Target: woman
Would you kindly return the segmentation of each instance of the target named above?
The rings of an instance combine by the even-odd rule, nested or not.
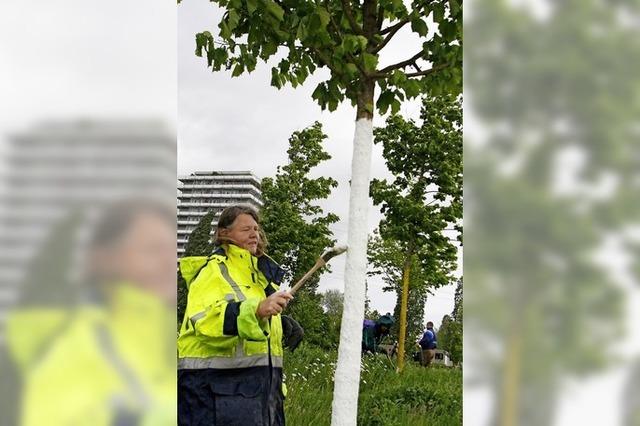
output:
[[[284,425],[282,382],[282,323],[279,315],[293,297],[288,293],[277,291],[285,272],[264,253],[266,240],[260,228],[258,214],[251,206],[237,205],[225,209],[220,216],[215,238],[218,249],[210,257],[189,257],[180,259],[180,269],[188,288],[188,301],[178,341],[178,424],[183,425],[267,425]]]
[[[76,295],[65,291],[65,282],[56,277],[69,277],[74,271],[51,269],[50,263],[44,263],[50,270],[51,282],[42,282],[42,291],[60,291],[70,300],[68,306],[34,305],[14,313],[7,326],[8,342],[23,370],[24,388],[19,425],[70,425],[89,424],[99,426],[149,424],[167,426],[176,424],[175,351],[168,338],[172,338],[169,326],[175,319],[175,210],[149,200],[124,200],[109,207],[103,212],[91,233],[84,268],[87,276],[83,286],[75,286]],[[70,234],[70,241],[86,228],[72,215],[59,230]],[[75,246],[70,246],[69,256],[77,254]],[[57,230],[51,237],[61,236]],[[78,300],[77,304],[71,305],[71,300]]]

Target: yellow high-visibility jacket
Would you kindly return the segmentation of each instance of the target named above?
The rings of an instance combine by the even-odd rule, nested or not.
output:
[[[22,403],[20,425],[78,425],[107,426],[127,421],[131,424],[168,426],[176,424],[175,353],[175,334],[171,332],[175,317],[175,310],[155,295],[136,286],[123,283],[111,286],[112,297],[108,306],[96,305],[85,305],[66,315],[68,326],[46,349],[46,353],[37,357],[29,357],[30,342],[15,332],[10,333],[9,344],[15,348],[16,361],[24,368]],[[38,318],[46,313],[28,312]],[[24,312],[16,319],[24,319]],[[12,320],[11,325],[20,326]]]
[[[275,314],[270,320],[257,318],[256,311],[259,303],[279,288],[284,272],[275,262],[265,255],[258,257],[252,255],[249,251],[234,245],[226,245],[208,257],[188,257],[180,259],[180,269],[188,287],[188,301],[178,340],[178,369],[219,369],[244,368],[260,366],[282,367],[282,328],[280,316]]]

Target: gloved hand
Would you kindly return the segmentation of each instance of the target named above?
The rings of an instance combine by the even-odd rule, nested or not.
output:
[[[303,339],[304,334],[304,330],[297,321],[289,316],[285,315],[281,315],[281,318],[283,330],[283,346],[290,349],[293,352],[298,346]]]

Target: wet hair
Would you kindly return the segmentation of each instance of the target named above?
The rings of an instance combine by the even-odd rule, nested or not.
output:
[[[238,204],[225,208],[222,212],[218,220],[217,228],[215,232],[214,240],[216,246],[221,246],[230,243],[234,243],[236,242],[219,234],[221,229],[229,229],[240,214],[246,214],[251,216],[255,220],[258,225],[259,238],[258,242],[256,255],[260,256],[264,254],[268,243],[262,228],[257,210],[251,206],[246,204]]]

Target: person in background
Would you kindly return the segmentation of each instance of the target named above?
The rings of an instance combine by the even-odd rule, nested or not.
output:
[[[369,352],[374,353],[378,352],[378,346],[381,342],[389,333],[395,321],[393,317],[388,313],[381,316],[375,321],[365,319],[363,322],[362,349],[363,353]]]
[[[429,366],[431,363],[435,355],[435,350],[437,347],[437,337],[435,332],[433,329],[433,322],[429,321],[426,326],[427,328],[423,335],[422,339],[418,342],[422,350],[421,363],[424,366]]]

